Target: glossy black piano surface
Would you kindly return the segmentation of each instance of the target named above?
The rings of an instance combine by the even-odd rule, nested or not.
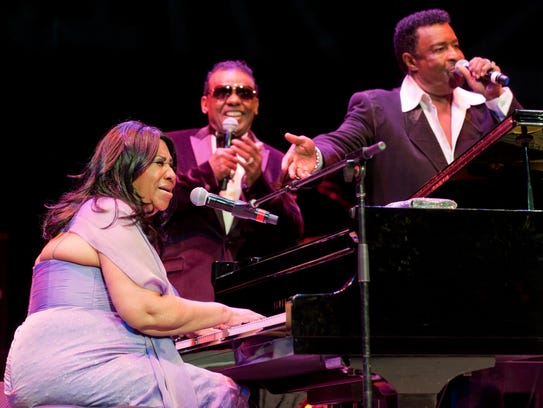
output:
[[[479,353],[502,354],[543,354],[543,212],[522,210],[428,209],[368,207],[365,212],[370,275],[369,292],[372,353]],[[252,308],[267,314],[283,312],[285,302],[291,297],[292,334],[296,351],[302,353],[338,353],[355,354],[360,352],[360,304],[357,277],[356,235],[345,230],[256,262],[215,279],[217,299],[232,305]],[[339,289],[352,280],[345,290]],[[326,262],[316,262],[320,257]]]
[[[215,268],[214,288],[217,298],[227,304],[240,305],[251,307],[266,315],[273,315],[285,311],[285,304],[289,297],[297,293],[304,293],[327,292],[341,287],[351,278],[354,271],[352,262],[356,251],[356,235],[347,231],[340,231],[333,234],[270,256],[247,263],[216,263]]]

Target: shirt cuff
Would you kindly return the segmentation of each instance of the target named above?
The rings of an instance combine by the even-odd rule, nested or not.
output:
[[[323,159],[322,154],[319,148],[315,146],[316,161],[314,169],[313,168],[312,173],[314,173],[319,170],[323,167]]]
[[[504,92],[498,97],[490,100],[486,102],[487,107],[491,110],[497,115],[500,120],[502,120],[506,117],[513,100],[513,94],[509,87],[503,87]]]

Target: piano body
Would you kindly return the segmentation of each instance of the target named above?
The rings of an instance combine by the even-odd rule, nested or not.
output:
[[[531,393],[539,408],[543,406],[543,211],[521,207],[531,202],[530,190],[540,192],[541,176],[535,172],[525,195],[516,209],[468,208],[445,209],[365,207],[365,227],[369,258],[369,283],[370,365],[376,383],[384,382],[395,394],[395,408],[435,407],[439,395],[447,384],[456,377],[469,374],[473,382],[511,393]],[[358,237],[351,227],[336,232],[271,256],[240,263],[217,263],[214,282],[217,300],[233,306],[248,307],[269,316],[285,313],[285,323],[206,346],[180,350],[184,360],[223,372],[239,381],[253,383],[277,393],[306,390],[310,404],[362,401],[363,336],[361,290],[357,279]],[[496,133],[487,136],[495,139],[488,145],[468,150],[469,160],[431,180],[415,197],[456,198],[439,191],[446,181],[468,171],[480,154],[519,128],[524,113],[530,118],[529,126],[543,124],[542,112],[528,111],[514,117]],[[459,183],[480,178],[463,175]],[[217,363],[217,355],[223,355],[225,361]],[[485,158],[484,166],[496,163]],[[473,166],[479,173],[482,165]],[[520,148],[521,155],[528,151]]]

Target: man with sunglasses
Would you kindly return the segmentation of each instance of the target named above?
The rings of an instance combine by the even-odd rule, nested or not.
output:
[[[258,88],[251,69],[244,61],[229,60],[216,63],[207,75],[200,102],[201,110],[209,119],[206,127],[167,132],[177,146],[177,183],[174,198],[170,208],[170,218],[166,226],[168,241],[161,255],[170,280],[183,297],[203,301],[211,301],[215,299],[212,283],[212,268],[214,261],[246,261],[273,253],[296,245],[303,232],[303,219],[294,194],[287,192],[261,204],[259,208],[278,216],[277,224],[261,223],[254,220],[234,217],[230,212],[193,204],[190,199],[191,192],[198,187],[229,200],[240,200],[246,202],[266,196],[279,188],[283,153],[273,147],[258,140],[251,127],[259,108]],[[228,142],[223,141],[224,137],[231,138]]]

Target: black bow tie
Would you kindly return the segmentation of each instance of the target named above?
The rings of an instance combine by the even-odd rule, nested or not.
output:
[[[216,146],[219,147],[224,147],[225,139],[225,135],[224,133],[220,133],[216,132],[215,134],[216,140]]]
[[[217,132],[215,133],[216,139],[216,146],[219,147],[225,147],[225,138],[226,134]],[[233,133],[231,136],[232,139],[231,140],[236,137]]]

